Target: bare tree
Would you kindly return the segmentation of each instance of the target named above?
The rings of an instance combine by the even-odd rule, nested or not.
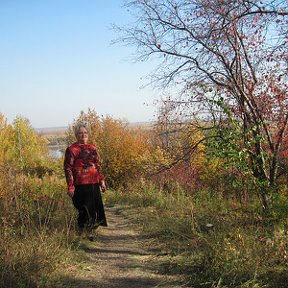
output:
[[[255,178],[267,184],[262,190],[263,200],[263,206],[268,207],[268,190],[275,186],[279,167],[279,154],[284,137],[287,133],[288,111],[288,80],[287,76],[288,66],[288,8],[287,1],[227,0],[136,0],[127,2],[126,5],[136,17],[136,21],[131,26],[119,28],[122,34],[121,41],[127,44],[136,46],[139,59],[144,60],[159,55],[160,65],[152,75],[152,82],[165,88],[179,87],[182,93],[173,96],[175,101],[188,121],[192,121],[192,117],[198,116],[219,121],[223,113],[238,122],[242,130],[242,151],[248,154],[247,162]]]

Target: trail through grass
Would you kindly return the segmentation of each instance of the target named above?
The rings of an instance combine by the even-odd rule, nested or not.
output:
[[[96,237],[96,242],[91,242],[82,239],[80,242],[80,247],[85,253],[87,259],[77,264],[67,267],[65,274],[62,278],[58,280],[54,287],[89,288],[96,287],[100,288],[105,287],[113,288],[114,287],[129,288],[133,287],[142,288],[162,287],[171,288],[184,287],[181,275],[167,275],[160,269],[167,256],[166,254],[156,249],[151,249],[150,240],[142,236],[139,229],[139,226],[135,224],[135,215],[131,214],[131,208],[129,213],[125,213],[123,206],[116,206],[106,209],[109,227],[99,228]]]

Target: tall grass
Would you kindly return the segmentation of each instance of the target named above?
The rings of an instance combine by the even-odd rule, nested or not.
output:
[[[106,195],[108,203],[126,203],[142,212],[138,214],[138,219],[142,224],[144,233],[157,239],[157,242],[153,241],[153,245],[169,255],[161,266],[168,273],[181,273],[185,274],[191,287],[232,287],[266,287],[274,288],[287,287],[288,279],[288,267],[287,200],[284,196],[272,214],[268,217],[262,213],[257,201],[252,199],[244,205],[231,198],[226,198],[221,194],[204,191],[198,192],[193,195],[188,195],[176,184],[173,191],[161,191],[152,184],[139,181],[139,185],[130,191],[109,193]]]
[[[41,179],[36,177],[28,176],[11,169],[2,170],[0,206],[1,207],[0,230],[1,234],[0,241],[0,287],[26,288],[41,287],[50,287],[54,272],[63,267],[76,256],[73,250],[75,242],[73,242],[75,217],[75,212],[70,201],[64,192],[66,189],[63,179],[59,180],[56,176],[45,176]]]

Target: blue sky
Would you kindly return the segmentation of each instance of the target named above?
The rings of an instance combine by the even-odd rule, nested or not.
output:
[[[111,45],[111,41],[117,37],[116,32],[110,29],[112,23],[122,25],[131,21],[129,14],[122,6],[123,2],[119,0],[12,0],[0,0],[0,111],[11,123],[17,114],[28,118],[32,126],[36,128],[67,126],[79,115],[81,110],[87,111],[89,107],[95,110],[98,115],[109,115],[118,119],[124,119],[130,122],[154,121],[155,110],[153,103],[156,98],[156,92],[150,88],[139,88],[146,84],[145,76],[155,68],[151,63],[133,63],[129,59],[134,51],[132,47],[122,47],[115,45]]]

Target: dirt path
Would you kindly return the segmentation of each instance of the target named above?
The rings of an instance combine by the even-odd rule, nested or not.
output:
[[[181,277],[176,275],[164,275],[159,272],[160,262],[165,255],[158,254],[151,252],[147,244],[148,240],[143,238],[135,225],[131,223],[128,215],[124,216],[122,212],[124,208],[118,207],[106,208],[106,212],[109,226],[104,228],[101,227],[97,232],[96,242],[83,241],[83,245],[86,255],[89,255],[88,260],[78,266],[71,267],[69,271],[63,287],[98,288],[112,288],[116,287],[127,288],[148,288],[157,287],[174,288],[181,287]]]

